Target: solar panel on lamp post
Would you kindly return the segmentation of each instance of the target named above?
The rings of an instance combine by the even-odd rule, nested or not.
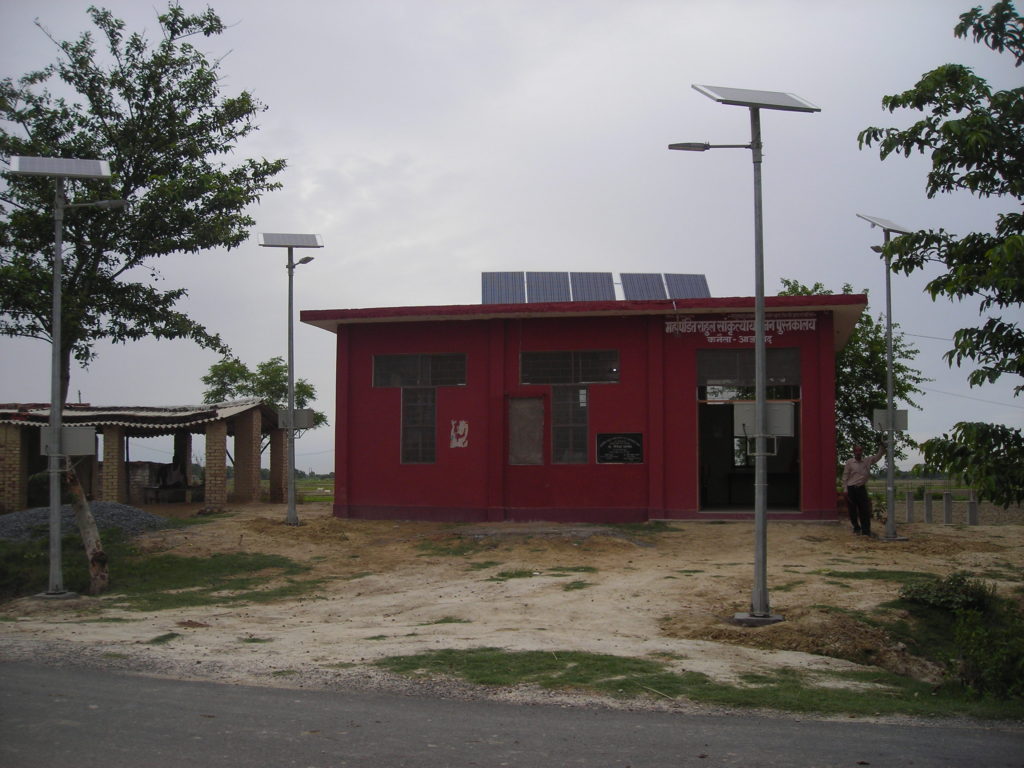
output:
[[[754,479],[755,529],[754,584],[749,613],[736,613],[733,621],[746,625],[762,625],[782,621],[782,616],[771,614],[767,588],[767,445],[765,315],[763,249],[763,217],[761,167],[763,160],[760,121],[760,109],[814,113],[821,109],[792,93],[730,88],[693,84],[693,89],[720,103],[745,107],[750,111],[751,139],[749,144],[678,143],[669,145],[670,150],[703,151],[719,148],[744,148],[752,151],[754,183],[755,349],[755,471]]]
[[[63,586],[61,555],[61,508],[60,461],[63,450],[61,435],[63,399],[62,394],[62,259],[64,210],[70,208],[95,207],[108,208],[123,207],[125,200],[105,200],[92,202],[70,203],[65,198],[66,179],[105,179],[111,177],[109,163],[104,160],[40,157],[10,156],[8,174],[55,177],[54,218],[54,245],[51,332],[51,387],[50,410],[46,446],[48,461],[49,489],[49,584],[45,597],[63,597],[72,595]]]
[[[295,262],[293,256],[293,248],[323,248],[322,237],[318,234],[263,233],[258,236],[258,245],[265,247],[287,247],[288,295],[288,476],[287,510],[286,523],[290,525],[299,525],[296,507],[295,478],[295,441],[294,344],[293,291],[293,277],[296,264],[306,264],[314,259],[309,255]]]
[[[895,429],[893,355],[892,331],[891,272],[891,260],[886,250],[892,232],[901,235],[911,233],[910,229],[883,218],[857,213],[858,217],[883,230],[883,247],[873,246],[872,250],[880,251],[884,256],[885,261],[886,289],[886,357],[887,365],[886,388],[887,405],[886,434],[886,529],[884,541],[899,541],[907,539],[897,535],[895,520],[894,447],[894,433]]]

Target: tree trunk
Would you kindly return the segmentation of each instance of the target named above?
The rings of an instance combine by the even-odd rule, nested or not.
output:
[[[97,595],[107,590],[109,583],[108,557],[104,551],[97,527],[84,492],[75,472],[71,461],[67,458],[66,471],[69,490],[76,521],[84,546],[89,568],[90,579],[89,594]]]

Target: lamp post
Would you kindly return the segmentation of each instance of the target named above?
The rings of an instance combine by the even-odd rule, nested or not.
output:
[[[295,477],[295,453],[294,360],[293,276],[296,264],[306,264],[313,260],[313,256],[305,256],[295,263],[293,256],[293,248],[323,248],[322,240],[319,234],[264,233],[259,235],[258,240],[259,245],[265,247],[287,247],[288,295],[288,476],[288,505],[286,521],[287,525],[299,525],[296,508]]]
[[[720,103],[746,107],[750,111],[751,139],[749,144],[678,143],[669,145],[669,149],[688,151],[705,151],[718,148],[744,148],[752,151],[754,184],[755,296],[755,473],[754,481],[755,523],[754,585],[749,613],[737,613],[733,618],[737,623],[754,626],[780,622],[782,617],[771,613],[767,588],[767,444],[765,314],[764,289],[762,184],[761,176],[762,152],[760,113],[762,109],[816,113],[820,108],[791,93],[730,88],[693,84],[693,89]]]
[[[911,230],[886,219],[857,213],[858,217],[870,223],[872,228],[878,227],[883,230],[883,246],[873,246],[872,250],[883,253],[885,262],[886,316],[886,355],[887,369],[886,384],[887,406],[886,433],[886,530],[884,539],[890,541],[907,540],[897,535],[895,519],[894,442],[895,419],[894,402],[893,348],[892,339],[891,266],[891,260],[886,250],[892,233],[901,234],[909,234]]]
[[[62,392],[62,273],[63,221],[65,209],[85,207],[116,208],[125,205],[124,200],[106,200],[93,202],[69,203],[65,197],[66,179],[105,179],[111,177],[109,163],[103,160],[40,157],[10,156],[8,172],[13,174],[55,177],[54,216],[54,244],[51,331],[51,398],[46,451],[48,459],[49,499],[49,586],[44,595],[51,597],[69,596],[63,585],[61,556],[61,510],[60,461],[63,451],[61,434],[63,401]]]

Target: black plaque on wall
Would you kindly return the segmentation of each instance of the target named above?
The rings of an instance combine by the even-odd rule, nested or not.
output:
[[[643,463],[643,448],[642,433],[608,433],[597,435],[597,449],[596,454],[598,463]]]

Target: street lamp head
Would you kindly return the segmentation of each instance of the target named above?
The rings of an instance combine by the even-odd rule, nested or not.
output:
[[[307,264],[314,260],[314,257],[310,256],[305,256],[300,259],[296,262],[298,265]]]
[[[674,143],[667,146],[671,150],[694,151],[706,151],[712,148],[711,147],[710,143],[683,142],[685,143]]]

